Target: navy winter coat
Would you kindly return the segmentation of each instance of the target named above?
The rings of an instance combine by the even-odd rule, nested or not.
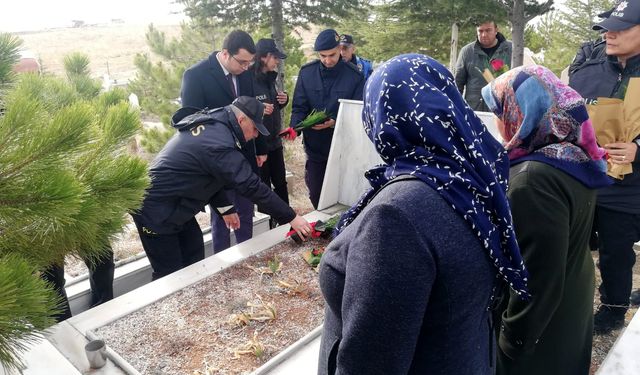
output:
[[[291,121],[291,126],[295,125],[306,118],[313,109],[328,111],[333,119],[337,117],[339,106],[339,99],[345,99],[362,100],[364,80],[363,76],[354,65],[340,60],[332,69],[327,69],[318,59],[303,66],[300,71],[297,80],[293,99]],[[323,162],[328,159],[329,152],[334,130],[333,127],[321,130],[307,129],[303,130],[305,151],[309,160]]]
[[[493,333],[490,327],[489,302],[495,280],[496,271],[481,243],[470,227],[436,191],[420,180],[398,181],[383,189],[356,218],[326,249],[320,265],[319,281],[326,305],[318,368],[318,375],[419,375],[426,374],[461,375],[492,374],[491,365],[495,357]]]
[[[173,136],[157,156],[150,169],[152,183],[146,194],[139,216],[144,226],[160,234],[169,234],[178,232],[183,224],[191,219],[209,203],[215,208],[226,208],[231,205],[223,193],[225,189],[232,189],[263,207],[265,211],[281,223],[289,222],[296,216],[295,212],[284,202],[257,176],[241,151],[244,142],[244,137],[235,116],[228,106],[211,113],[211,119],[205,122],[199,121],[180,127],[178,133]],[[221,209],[222,214],[227,210]]]

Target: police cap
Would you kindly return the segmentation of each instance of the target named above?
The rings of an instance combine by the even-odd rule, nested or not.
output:
[[[603,13],[603,15],[608,17],[592,27],[593,30],[614,31],[622,31],[640,24],[640,0],[624,0],[619,3],[612,11]]]
[[[354,44],[353,37],[350,35],[346,34],[342,34],[341,36],[340,34],[340,45],[352,45]]]
[[[256,99],[252,97],[246,96],[241,96],[234,100],[232,104],[240,110],[253,121],[256,127],[261,134],[265,136],[269,136],[269,132],[263,124],[264,106],[261,102]]]

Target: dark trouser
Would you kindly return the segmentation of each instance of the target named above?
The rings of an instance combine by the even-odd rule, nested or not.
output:
[[[599,242],[599,267],[601,274],[602,282],[599,288],[601,295],[601,302],[607,305],[628,306],[632,285],[633,267],[636,259],[633,247],[634,243],[640,240],[640,215],[615,211],[597,206],[595,219]],[[627,307],[612,307],[622,313],[626,312]]]
[[[91,290],[91,307],[94,307],[107,301],[113,299],[114,262],[112,249],[109,247],[109,253],[92,264],[84,260],[89,270],[89,278]],[[62,299],[60,307],[61,311],[59,314],[53,315],[57,322],[65,320],[72,316],[65,288],[64,265],[52,265],[44,270],[41,277],[52,285]]]
[[[274,191],[284,202],[289,203],[284,157],[283,148],[281,147],[272,151],[267,154],[268,156],[266,161],[260,169],[260,172],[262,180],[267,186],[273,186]]]
[[[158,279],[199,261],[204,259],[204,244],[202,232],[199,225],[194,217],[185,223],[179,232],[172,234],[159,234],[151,232],[145,228],[136,215],[132,215],[137,228],[145,252],[149,260],[153,270],[152,275],[152,280]]]
[[[61,298],[61,302],[58,307],[61,311],[53,316],[57,322],[61,322],[71,317],[72,316],[66,292],[64,287],[65,283],[64,272],[64,265],[52,265],[41,272],[41,278],[50,284]]]
[[[240,228],[234,231],[236,243],[240,243],[252,238],[253,230],[253,220],[254,206],[253,202],[233,191],[226,191],[228,197],[234,206],[239,217],[240,221]],[[230,232],[223,220],[216,212],[211,212],[211,221],[214,253],[217,253],[230,247]]]
[[[113,250],[110,247],[108,254],[91,264],[85,261],[89,270],[89,277],[91,292],[91,307],[94,307],[110,300],[114,298],[113,286],[115,266]]]
[[[315,209],[317,209],[321,193],[327,162],[325,161],[319,162],[317,161],[307,160],[305,164],[305,182],[309,190],[309,197],[312,204]]]

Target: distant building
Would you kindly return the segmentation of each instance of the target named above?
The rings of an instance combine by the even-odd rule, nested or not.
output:
[[[17,73],[41,73],[41,67],[36,54],[31,51],[27,50],[22,50],[24,51],[20,51],[20,58],[17,64],[13,66],[13,71]]]

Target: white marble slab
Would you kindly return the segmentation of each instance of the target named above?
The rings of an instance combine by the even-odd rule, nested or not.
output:
[[[28,349],[21,355],[23,361],[27,366],[21,370],[20,374],[25,375],[80,375],[81,373],[70,363],[63,356],[49,341],[43,339],[34,344],[30,345]],[[0,375],[13,375],[19,373],[7,371],[0,365]]]
[[[357,202],[361,196],[370,186],[364,175],[365,171],[382,162],[372,143],[367,137],[363,127],[361,116],[363,105],[363,101],[340,99],[340,106],[337,118],[326,171],[319,203],[318,209],[323,209],[338,204],[351,206]]]
[[[476,115],[480,118],[489,131],[491,135],[499,141],[502,142],[502,138],[498,130],[496,123],[496,116],[491,112],[487,112],[475,111]]]
[[[613,347],[610,351],[596,374],[599,375],[636,375],[640,374],[640,313],[636,312],[630,323],[620,335]]]
[[[340,105],[337,118],[326,171],[318,207],[321,210],[336,204],[351,206],[355,204],[361,196],[370,186],[364,175],[366,171],[376,165],[383,164],[382,160],[364,131],[362,117],[363,101],[340,99]],[[476,112],[491,134],[498,140],[502,140],[497,128],[494,114],[489,112]]]
[[[322,325],[312,331],[306,336],[284,351],[279,354],[262,367],[256,370],[252,375],[313,375],[317,374],[318,360],[321,340]]]

